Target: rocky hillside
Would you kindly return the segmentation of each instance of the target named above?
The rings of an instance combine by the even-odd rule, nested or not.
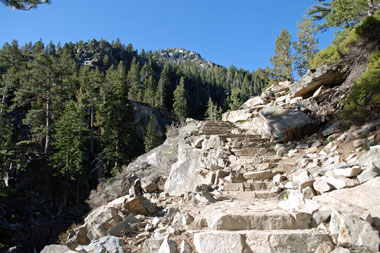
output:
[[[153,58],[159,61],[164,62],[168,62],[181,65],[188,65],[192,64],[198,66],[202,68],[210,68],[218,65],[215,64],[209,61],[207,61],[199,54],[193,51],[191,51],[184,49],[177,49],[173,49],[159,50],[154,52],[153,54]]]
[[[185,125],[177,129],[171,129],[164,144],[141,156],[124,169],[123,173],[92,194],[94,208],[81,225],[68,232],[63,245],[47,245],[42,252],[160,252],[202,253],[223,252],[379,252],[380,209],[376,192],[380,189],[380,120],[376,119],[357,126],[347,125],[335,117],[341,108],[339,102],[348,95],[353,75],[359,75],[365,71],[364,63],[357,57],[361,64],[351,65],[358,67],[346,68],[331,66],[309,71],[302,79],[295,83],[284,82],[271,86],[260,96],[252,97],[237,110],[223,114],[223,121],[197,121],[188,119]]]

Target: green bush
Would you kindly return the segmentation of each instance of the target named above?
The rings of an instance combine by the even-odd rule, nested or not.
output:
[[[336,63],[342,60],[344,56],[350,52],[350,45],[361,38],[356,34],[354,29],[347,29],[340,32],[331,45],[327,48],[321,51],[311,60],[310,64],[312,68],[317,68],[323,65],[328,64]]]
[[[374,40],[380,39],[380,13],[378,10],[374,16],[370,16],[364,19],[362,23],[355,27],[355,30],[356,34],[365,39]]]
[[[356,80],[347,99],[343,101],[344,108],[342,113],[342,117],[346,120],[351,121],[359,120],[359,121],[374,117],[379,115],[380,111],[380,51],[376,51],[371,55],[367,70],[360,78]]]

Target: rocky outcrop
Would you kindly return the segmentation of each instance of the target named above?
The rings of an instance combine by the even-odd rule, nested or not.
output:
[[[290,91],[293,97],[301,97],[305,98],[311,96],[317,89],[323,85],[329,87],[335,86],[341,84],[344,80],[344,72],[336,67],[332,68],[331,66],[324,66],[320,68],[308,70],[308,71],[301,79],[290,86]]]

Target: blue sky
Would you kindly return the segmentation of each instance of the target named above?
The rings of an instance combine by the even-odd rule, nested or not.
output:
[[[30,41],[34,42],[41,39],[45,42],[76,42],[80,40],[87,41],[93,39],[104,39],[111,41],[119,38],[125,44],[132,43],[134,47],[138,49],[153,50],[171,48],[183,48],[195,51],[199,53],[208,60],[228,67],[232,64],[239,68],[243,68],[250,71],[270,65],[269,58],[273,55],[276,37],[284,27],[289,30],[295,40],[297,31],[296,21],[301,19],[307,8],[317,1],[311,0],[269,0],[263,1],[251,0],[119,0],[52,0],[52,4],[41,6],[28,12],[13,10],[0,4],[0,21],[2,25],[0,39],[0,44],[16,39],[22,45]],[[333,33],[329,32],[320,35],[320,47],[324,48],[332,41]]]

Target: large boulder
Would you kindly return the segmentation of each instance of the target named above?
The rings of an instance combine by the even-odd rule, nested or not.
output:
[[[371,215],[376,226],[380,227],[380,196],[374,193],[380,192],[380,177],[377,177],[361,185],[351,188],[342,189],[331,192],[318,196],[317,196],[312,199],[325,205],[327,204],[339,206],[340,210],[344,209],[345,211],[352,212],[358,214],[364,213],[364,211],[368,211]]]
[[[85,246],[79,246],[75,249],[80,252],[103,253],[107,252],[118,253],[123,253],[125,252],[123,248],[123,243],[122,239],[117,237],[111,236],[106,236],[91,242],[89,245]]]
[[[171,171],[167,180],[165,184],[165,191],[174,196],[178,196],[185,193],[190,192],[194,192],[197,185],[200,185],[206,183],[206,178],[197,173],[197,170],[202,167],[201,162],[203,155],[203,150],[193,148],[188,144],[187,144],[181,139],[178,148],[178,161],[172,166]]]
[[[222,120],[225,121],[233,122],[233,123],[245,121],[251,118],[252,118],[252,114],[249,109],[241,109],[243,110],[238,110],[227,112],[222,115]]]
[[[67,247],[63,245],[47,245],[49,246],[45,246],[40,253],[73,253],[76,251],[72,251]]]
[[[333,86],[341,84],[344,80],[344,73],[337,68],[327,67],[329,66],[324,66],[320,68],[315,70],[309,70],[301,79],[290,86],[290,91],[294,97],[307,97],[313,94],[319,87],[323,85],[328,86]]]
[[[373,229],[369,223],[354,215],[349,213],[344,213],[334,210],[333,210],[329,227],[329,230],[335,243],[339,246],[347,248],[361,248],[364,250],[369,250],[373,252],[378,252],[380,241],[380,239],[377,231]]]
[[[315,125],[315,121],[302,111],[297,110],[285,109],[279,106],[274,106],[265,108],[260,111],[260,117],[264,123],[260,124],[256,124],[258,128],[264,128],[257,131],[268,135],[270,132],[270,135],[265,137],[273,137],[283,141],[287,141],[299,138],[311,133],[316,130],[313,126]]]

